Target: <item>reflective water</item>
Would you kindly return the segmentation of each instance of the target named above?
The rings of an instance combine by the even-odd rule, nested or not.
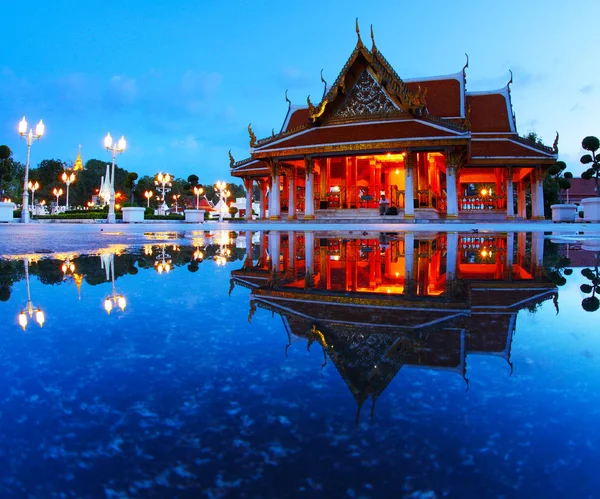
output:
[[[600,356],[598,245],[592,241],[557,244],[539,234],[270,233],[209,234],[159,243],[149,235],[145,247],[103,247],[89,254],[29,255],[0,260],[0,440],[0,497],[595,497],[599,488]]]

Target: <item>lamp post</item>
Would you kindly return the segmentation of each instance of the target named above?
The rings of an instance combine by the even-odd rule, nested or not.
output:
[[[229,190],[227,190],[227,184],[223,181],[217,181],[215,187],[219,194],[220,199],[225,205],[219,211],[219,222],[223,222],[223,216],[225,209],[226,211],[226,206],[227,199],[231,194]]]
[[[39,306],[34,310],[32,304],[30,292],[29,275],[28,269],[29,265],[29,260],[24,258],[24,266],[26,283],[27,297],[27,303],[25,309],[20,312],[18,316],[18,322],[21,327],[25,330],[28,323],[27,315],[29,315],[29,318],[33,318],[35,312],[35,320],[41,328],[45,321],[45,316],[43,312]]]
[[[126,147],[126,142],[123,135],[117,142],[113,144],[113,139],[109,132],[104,140],[104,144],[107,150],[111,152],[112,156],[112,163],[110,188],[109,207],[107,218],[107,223],[116,223],[115,206],[115,161],[116,155],[122,153]]]
[[[173,199],[175,203],[175,208],[177,214],[178,212],[178,199],[182,196],[179,194],[174,194],[173,197]]]
[[[76,176],[73,172],[69,173],[65,171],[62,175],[61,177],[62,181],[66,184],[66,209],[69,209],[69,188],[70,184],[74,182],[76,180]]]
[[[202,187],[196,186],[193,189],[193,191],[196,196],[196,210],[200,209],[199,208],[199,196],[204,193],[204,189]]]
[[[31,203],[32,211],[35,211],[35,207],[34,196],[35,190],[38,190],[40,186],[38,180],[34,183],[30,181],[28,183],[28,187],[32,192],[32,196]]]
[[[18,126],[18,130],[21,137],[25,137],[27,145],[27,151],[23,190],[23,194],[21,216],[21,223],[29,223],[30,219],[28,207],[29,201],[28,199],[29,195],[28,189],[29,179],[29,171],[31,146],[34,140],[38,140],[44,135],[45,127],[41,119],[37,125],[34,134],[31,128],[27,134],[27,128],[28,124],[24,116]]]
[[[101,259],[102,267],[105,268],[107,280],[109,280],[109,271],[112,284],[112,291],[111,295],[107,296],[104,302],[104,309],[109,316],[115,305],[119,307],[121,311],[125,310],[127,303],[126,298],[121,294],[117,294],[115,286],[114,267],[114,254],[110,254],[105,254],[101,255]]]
[[[166,246],[164,243],[161,247],[161,252],[156,258],[155,265],[155,269],[159,274],[166,273],[170,272],[172,265],[171,255],[165,252]],[[174,245],[173,249],[175,250],[176,248]]]
[[[56,205],[57,211],[58,213],[59,201],[59,197],[63,194],[63,190],[61,189],[54,188],[53,191],[54,196],[56,196]]]
[[[153,197],[153,191],[145,191],[144,194],[147,200],[147,207],[149,208],[150,199]]]
[[[165,201],[165,193],[170,191],[172,177],[168,173],[166,174],[159,172],[156,177],[155,181],[155,185],[161,190],[162,194],[162,203],[159,207],[159,214],[164,216],[165,211],[168,206]]]

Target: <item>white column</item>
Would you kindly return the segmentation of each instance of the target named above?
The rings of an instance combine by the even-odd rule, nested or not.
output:
[[[525,185],[523,181],[519,182],[518,197],[518,216],[525,220],[526,218],[526,189]]]
[[[508,176],[506,181],[507,211],[507,220],[514,220],[514,192],[512,176],[512,169],[508,168]]]
[[[537,184],[537,194],[536,198],[538,203],[538,217],[541,219],[545,219],[544,206],[544,204],[543,179],[538,179]]]
[[[280,215],[280,183],[279,168],[277,162],[272,166],[271,177],[271,190],[269,198],[269,219],[279,219]]]
[[[405,206],[404,217],[409,219],[414,218],[414,202],[413,179],[413,152],[407,151],[405,158]]]
[[[512,273],[512,269],[514,257],[514,233],[510,231],[507,235],[507,252],[506,265],[510,276]]]
[[[291,220],[296,218],[296,185],[295,181],[296,177],[294,169],[290,169],[288,180],[289,187],[288,200],[288,219]]]
[[[458,233],[454,232],[449,232],[447,235],[447,242],[446,265],[446,280],[452,280],[456,278],[457,255],[458,253]]]
[[[412,276],[414,261],[414,233],[408,231],[405,235],[405,280],[411,280]]]
[[[306,174],[305,179],[305,210],[304,219],[314,219],[314,204],[313,181],[313,177],[314,163],[312,158],[305,158],[305,170]]]
[[[532,260],[534,264],[538,267],[542,267],[543,265],[544,236],[544,232],[532,232]]]
[[[246,220],[252,220],[252,198],[253,182],[253,178],[247,178],[244,183],[247,191],[246,194],[246,217],[245,215]]]
[[[296,252],[295,247],[295,231],[288,231],[288,267],[291,269],[295,269],[295,256]]]
[[[313,264],[314,250],[314,232],[305,232],[305,264],[306,274],[312,276],[313,272],[313,268],[314,262]]]
[[[457,187],[455,171],[455,165],[447,165],[446,171],[447,171],[447,218],[450,219],[458,218],[458,208],[457,191]]]
[[[272,231],[268,234],[269,244],[269,249],[271,260],[271,265],[273,270],[279,272],[280,254],[280,236],[279,232]]]
[[[537,181],[533,173],[531,176],[530,192],[531,190],[531,207],[532,213],[531,217],[533,221],[538,218],[538,214],[537,191]]]

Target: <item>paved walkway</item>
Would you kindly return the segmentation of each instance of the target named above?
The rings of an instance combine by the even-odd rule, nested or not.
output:
[[[550,232],[554,235],[572,236],[578,239],[600,239],[600,224],[554,224],[550,222],[496,223],[461,223],[445,224],[441,223],[393,224],[356,224],[344,223],[336,224],[269,222],[235,223],[210,222],[202,224],[167,223],[121,224],[57,224],[51,223],[15,224],[0,224],[0,256],[19,255],[37,253],[89,252],[115,245],[140,245],[145,243],[191,238],[199,231],[227,230],[236,232],[250,230],[291,231],[291,230],[304,231],[310,230],[331,232],[335,231],[348,232],[366,231],[370,233],[385,232],[469,232],[475,228],[480,232]]]

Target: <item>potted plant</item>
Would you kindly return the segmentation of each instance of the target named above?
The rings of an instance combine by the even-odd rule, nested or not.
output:
[[[571,203],[563,204],[564,192],[570,189],[571,185],[570,181],[573,177],[572,173],[563,171],[568,167],[564,161],[558,161],[548,169],[548,174],[555,184],[558,192],[559,203],[551,205],[553,222],[574,222],[577,212],[577,206]]]
[[[597,154],[598,149],[600,149],[600,142],[598,138],[594,136],[588,136],[583,139],[582,144],[583,149],[590,152],[592,154],[586,154],[580,158],[581,164],[590,165],[587,170],[583,172],[581,176],[583,179],[590,180],[593,178],[595,181],[596,198],[586,198],[582,199],[582,203],[584,210],[584,220],[590,222],[600,222],[600,189],[599,185],[600,169],[600,154]]]
[[[189,189],[195,196],[195,209],[185,208],[185,222],[194,223],[203,223],[205,218],[205,213],[203,209],[199,209],[200,197],[204,193],[204,189],[199,183],[199,176],[193,174],[188,177]]]
[[[124,223],[139,223],[144,221],[144,216],[145,208],[135,206],[134,201],[134,196],[138,174],[134,172],[130,172],[127,176],[125,184],[125,187],[131,190],[131,202],[126,204],[130,206],[123,206],[122,211]]]

